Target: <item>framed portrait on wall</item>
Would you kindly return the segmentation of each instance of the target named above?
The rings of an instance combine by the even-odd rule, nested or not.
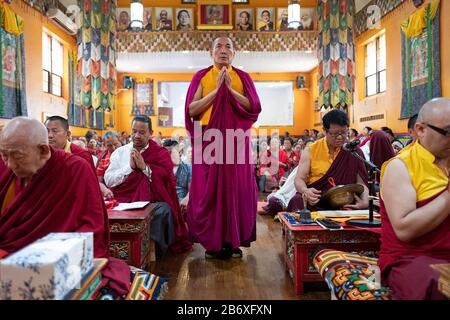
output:
[[[120,7],[116,9],[116,30],[119,32],[129,31],[131,27],[130,26],[131,19],[130,16],[130,8],[122,7]]]
[[[292,28],[289,28],[288,23],[288,8],[286,7],[282,8],[277,8],[276,31],[285,31],[292,30]]]
[[[155,115],[154,108],[154,95],[153,91],[154,85],[154,80],[148,78],[147,80],[134,83],[133,94],[132,115],[142,115],[153,116]]]
[[[235,11],[235,30],[242,31],[253,31],[254,29],[254,12],[253,8],[247,7],[249,8],[237,8]]]
[[[156,31],[169,31],[173,30],[173,8],[169,7],[157,7],[156,9],[155,7],[154,18],[153,29]]]
[[[198,22],[197,29],[202,30],[229,30],[233,29],[231,13],[231,0],[198,0]]]
[[[306,8],[302,7],[300,13],[300,20],[301,24],[298,30],[307,30],[307,31],[316,29],[315,28],[316,21],[315,14],[315,9],[312,7],[308,7]]]
[[[147,31],[151,31],[153,30],[152,21],[152,12],[153,8],[149,7],[145,7],[143,13],[143,29]]]
[[[274,31],[275,8],[271,7],[265,7],[263,8],[257,8],[256,19],[256,26],[257,26],[256,30],[259,31]]]
[[[175,9],[176,21],[176,25],[175,30],[180,31],[193,31],[194,21],[193,9],[191,8],[177,8]]]

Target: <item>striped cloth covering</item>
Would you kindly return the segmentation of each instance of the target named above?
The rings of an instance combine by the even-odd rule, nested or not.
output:
[[[380,272],[377,263],[377,259],[356,254],[333,250],[325,249],[316,253],[313,259],[313,264],[326,282],[332,292],[332,296],[339,300],[389,300],[391,296],[389,288],[381,286],[380,281]]]
[[[130,266],[131,272],[131,286],[128,294],[125,300],[162,300],[168,289],[167,286],[168,279],[163,277],[157,276],[149,272]]]

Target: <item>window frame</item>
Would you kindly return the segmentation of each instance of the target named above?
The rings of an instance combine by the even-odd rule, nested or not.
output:
[[[386,39],[385,33],[379,35],[375,38],[364,45],[365,54],[364,58],[365,58],[364,74],[365,84],[365,97],[369,97],[374,96],[378,94],[386,92],[386,86],[385,86],[384,90],[381,90],[381,74],[384,73],[384,81],[386,85]],[[373,43],[375,43],[375,55],[374,59],[375,67],[375,72],[367,75],[368,53],[368,46]],[[373,78],[375,75],[376,81],[376,88],[375,93],[368,95],[368,87],[369,89],[368,83],[369,79]],[[384,52],[385,58],[384,56],[385,65],[383,69],[380,69],[381,51],[380,41],[383,36],[384,38]]]
[[[44,69],[44,62],[42,61],[42,88],[43,92],[59,97],[63,97],[63,74],[61,75],[55,74],[53,66],[55,62],[53,59],[53,41],[58,42],[61,47],[62,71],[64,74],[64,46],[62,42],[58,39],[50,34],[44,30],[41,32],[47,37],[50,48],[50,70]],[[53,82],[57,79],[59,79],[59,95],[54,88],[54,84]],[[47,88],[44,87],[45,81],[44,82],[45,73],[47,73]]]

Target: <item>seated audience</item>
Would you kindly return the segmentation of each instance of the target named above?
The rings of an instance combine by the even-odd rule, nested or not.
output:
[[[52,232],[94,232],[94,258],[108,258],[108,265],[102,272],[101,289],[108,288],[118,296],[123,296],[128,292],[130,285],[130,269],[124,261],[109,257],[109,233],[108,218],[97,180],[89,163],[79,157],[51,147],[48,140],[48,134],[45,126],[37,120],[22,117],[18,117],[11,120],[5,127],[0,135],[0,154],[3,161],[0,161],[0,259],[15,252]]]
[[[290,205],[293,210],[302,209],[303,205],[302,194],[306,194],[309,210],[316,210],[320,208],[326,209],[319,202],[323,193],[330,189],[335,185],[343,185],[356,183],[360,184],[364,187],[364,191],[360,197],[355,195],[356,203],[345,207],[355,209],[364,209],[368,207],[367,171],[363,162],[355,157],[349,152],[342,149],[342,145],[347,141],[348,137],[349,122],[345,112],[335,109],[326,114],[323,118],[323,127],[325,134],[325,138],[322,138],[303,150],[298,169],[295,184],[298,193],[293,198]],[[358,147],[357,152],[364,156]]]
[[[292,147],[293,145],[293,141],[291,137],[287,136],[284,140],[284,151],[286,155],[287,160],[286,165],[287,163],[287,167],[284,174],[287,177],[298,164],[299,162],[299,155],[294,151]]]
[[[399,300],[446,299],[438,289],[438,273],[431,268],[431,264],[450,264],[450,198],[448,168],[448,160],[450,156],[449,140],[450,98],[437,98],[426,103],[419,112],[415,129],[418,139],[409,149],[399,154],[383,166],[381,175],[380,212],[382,223],[381,247],[378,261],[381,271],[381,281],[393,291],[393,298]]]
[[[280,178],[282,177],[284,173],[287,168],[287,159],[286,155],[284,151],[280,149],[279,139],[275,136],[273,136],[270,141],[270,148],[262,153],[260,157],[259,174],[260,178],[259,183],[259,187],[260,191],[270,192],[274,189],[278,187]]]
[[[417,120],[418,114],[416,114],[409,118],[407,126],[408,130],[408,134],[410,135],[410,139],[409,140],[406,144],[405,147],[409,146],[412,143],[417,140],[417,135],[415,132],[414,127]]]
[[[191,182],[192,172],[192,168],[190,164],[184,163],[181,159],[181,157],[177,147],[176,146],[171,149],[171,158],[174,166],[173,170],[176,180],[176,187],[178,198],[181,204],[183,199],[187,196],[189,192],[189,187]]]
[[[358,138],[358,134],[359,135],[357,130],[353,128],[351,128],[349,132],[349,141],[352,141]]]
[[[401,150],[402,150],[404,146],[395,136],[393,132],[390,128],[386,127],[382,127],[381,130],[385,132],[387,134],[396,154]]]
[[[103,141],[104,139],[106,149],[100,154],[99,153],[99,158],[98,163],[96,167],[96,172],[102,193],[104,198],[109,199],[113,198],[114,196],[113,192],[104,184],[104,176],[106,171],[109,166],[110,162],[110,158],[112,154],[117,148],[121,147],[121,143],[119,140],[119,135],[115,132],[109,131],[104,134]]]
[[[69,129],[68,121],[64,118],[59,116],[51,116],[46,120],[45,124],[47,128],[49,144],[54,148],[63,150],[67,153],[72,153],[86,160],[90,165],[95,172],[94,160],[90,153],[84,149],[75,144],[71,143],[69,140],[71,133]]]
[[[359,146],[360,147],[364,146],[370,139],[370,134],[372,130],[372,128],[367,126],[363,128],[362,135],[362,140]]]
[[[132,124],[132,142],[115,150],[110,159],[110,164],[105,173],[104,179],[107,187],[111,189],[117,201],[126,203],[138,201],[149,201],[157,204],[151,226],[151,238],[155,240],[163,253],[169,248],[175,252],[184,252],[190,250],[192,245],[187,239],[187,226],[181,214],[176,189],[176,183],[173,171],[173,165],[168,151],[150,139],[152,134],[152,125],[149,117],[141,115],[134,117]]]

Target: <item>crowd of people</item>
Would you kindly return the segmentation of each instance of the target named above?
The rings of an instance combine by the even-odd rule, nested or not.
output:
[[[256,219],[258,191],[270,193],[264,210],[274,215],[279,212],[301,210],[306,205],[311,211],[328,210],[321,201],[322,195],[336,185],[360,184],[363,190],[346,209],[367,209],[369,200],[367,167],[353,153],[365,158],[382,171],[378,177],[382,240],[379,263],[382,273],[382,281],[392,288],[397,299],[442,299],[437,289],[437,276],[428,270],[430,263],[450,263],[450,195],[449,191],[450,127],[450,98],[439,98],[429,101],[408,122],[410,138],[404,145],[387,126],[377,130],[367,127],[360,133],[352,128],[345,112],[335,109],[324,115],[322,130],[305,130],[302,137],[294,138],[287,132],[282,136],[275,134],[246,141],[233,156],[246,155],[244,163],[206,162],[204,156],[216,142],[206,139],[197,143],[196,125],[200,124],[201,133],[221,132],[223,138],[230,128],[246,133],[257,120],[261,105],[253,82],[248,74],[230,65],[235,55],[232,40],[224,35],[212,41],[211,49],[214,65],[199,71],[193,77],[186,98],[185,114],[186,128],[192,141],[183,137],[163,138],[160,132],[154,134],[151,119],[143,115],[133,117],[130,133],[106,132],[101,138],[93,131],[87,131],[84,137],[72,137],[68,121],[60,116],[49,117],[44,123],[25,117],[12,118],[0,131],[0,259],[7,256],[51,232],[94,232],[94,257],[109,258],[108,265],[102,272],[101,296],[124,297],[130,288],[130,269],[124,261],[109,257],[109,230],[107,208],[111,201],[122,202],[149,201],[155,205],[149,236],[157,243],[159,252],[181,253],[190,251],[195,241],[205,248],[205,258],[214,259],[243,258],[241,247],[249,247],[256,238]],[[236,150],[232,149],[217,150],[218,155]],[[350,142],[356,147],[351,152],[345,144]]]
[[[276,133],[269,137],[260,137],[257,139],[253,139],[253,159],[255,166],[255,174],[260,192],[269,193],[277,190],[282,187],[286,180],[299,163],[302,152],[306,147],[319,140],[325,137],[325,133],[314,129],[305,129],[303,136],[293,137],[286,131],[284,136],[280,136]],[[390,128],[381,126],[380,130],[375,130],[370,127],[365,127],[359,132],[353,128],[349,128],[345,137],[348,142],[359,140],[357,144],[363,152],[366,159],[370,161],[370,141],[374,140],[373,136],[379,136],[380,132],[387,137],[389,143],[392,147],[394,154],[398,153],[405,147],[413,142],[416,138],[412,129],[418,116],[414,115],[408,122],[408,131],[409,137],[407,141],[403,142],[398,139]],[[381,164],[377,164],[381,167]]]

